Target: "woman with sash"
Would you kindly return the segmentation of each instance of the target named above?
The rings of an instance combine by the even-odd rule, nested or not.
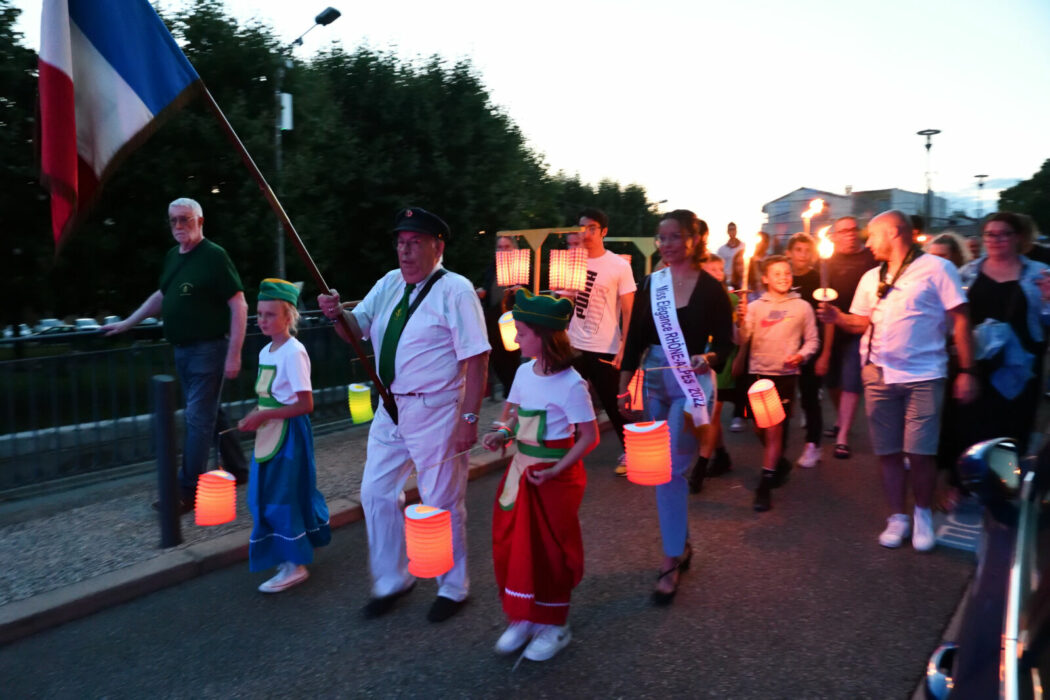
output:
[[[701,269],[708,229],[706,223],[689,210],[676,210],[663,215],[655,238],[665,267],[646,278],[637,296],[625,344],[620,378],[619,407],[624,416],[632,416],[627,386],[640,364],[644,370],[645,415],[648,420],[667,420],[671,436],[671,482],[654,487],[664,552],[652,598],[655,605],[670,605],[676,593],[680,574],[689,568],[692,555],[687,518],[689,487],[687,473],[698,452],[698,433],[709,421],[709,409],[715,398],[715,372],[720,370],[732,348],[732,313],[729,298],[720,283]],[[701,476],[707,468],[706,459],[700,457],[695,466]]]

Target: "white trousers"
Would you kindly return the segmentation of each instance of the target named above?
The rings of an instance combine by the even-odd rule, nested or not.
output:
[[[464,455],[444,462],[454,451],[452,437],[459,420],[460,391],[453,390],[422,396],[396,396],[400,424],[395,426],[382,404],[377,411],[369,432],[367,454],[361,488],[361,500],[367,527],[371,573],[373,578],[372,596],[379,597],[390,595],[406,588],[414,579],[407,569],[404,517],[404,487],[414,464],[422,503],[450,511],[453,540],[454,567],[438,579],[438,595],[459,601],[467,597],[469,588],[465,531],[466,511],[464,503],[468,472],[468,457]]]

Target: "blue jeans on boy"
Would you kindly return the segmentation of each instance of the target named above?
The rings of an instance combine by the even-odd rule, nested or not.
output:
[[[671,468],[672,474],[670,482],[655,487],[657,504],[664,554],[669,557],[676,557],[683,554],[688,537],[688,472],[698,457],[698,442],[695,434],[686,422],[685,405],[686,399],[672,372],[664,370],[647,371],[654,367],[665,367],[670,365],[660,345],[652,345],[642,366],[646,369],[644,407],[649,420],[667,420],[671,438]]]

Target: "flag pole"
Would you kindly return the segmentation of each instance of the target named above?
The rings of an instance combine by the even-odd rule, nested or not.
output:
[[[206,86],[201,83],[201,89],[207,105],[218,120],[226,136],[241,156],[242,160],[278,218],[288,238],[292,243],[316,284],[326,294],[331,294],[331,291],[278,199]],[[373,363],[369,362],[363,348],[353,332],[344,314],[340,314],[337,323],[342,328],[380,395],[380,399],[395,425],[398,423],[397,407],[391,395],[376,373]]]

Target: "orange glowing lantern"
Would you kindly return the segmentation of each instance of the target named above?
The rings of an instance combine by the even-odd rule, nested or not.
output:
[[[226,470],[218,469],[199,475],[197,487],[195,509],[195,521],[198,526],[213,526],[233,521],[236,517],[236,478]]]
[[[549,270],[550,288],[554,290],[570,290],[581,291],[585,290],[587,267],[587,251],[581,247],[567,250],[550,250],[550,266]]]
[[[512,312],[508,311],[500,316],[498,322],[500,333],[505,350],[510,351],[514,351],[519,349],[519,345],[516,340],[516,329]]]
[[[352,423],[359,424],[367,422],[372,420],[374,416],[371,393],[370,387],[364,384],[351,384],[348,388],[348,405],[351,416]]]
[[[405,508],[406,544],[409,572],[417,577],[430,578],[440,576],[448,572],[454,565],[452,539],[451,516],[449,511],[430,506],[415,504]]]
[[[516,249],[507,251],[496,251],[496,260],[497,285],[503,287],[529,284],[530,262],[530,251],[526,249]]]
[[[785,420],[786,415],[780,398],[774,383],[768,379],[759,379],[748,389],[748,399],[758,428],[769,428]]]
[[[634,374],[628,385],[630,407],[632,411],[644,411],[644,402],[643,398],[644,390],[644,370],[638,369]]]
[[[671,450],[669,426],[666,421],[652,421],[626,424],[624,428],[625,448],[627,461],[627,480],[642,485],[658,485],[668,483],[671,479]]]

